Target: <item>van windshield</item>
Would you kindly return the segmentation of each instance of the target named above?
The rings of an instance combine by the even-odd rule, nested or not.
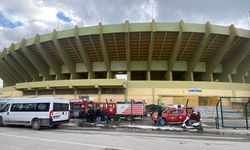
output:
[[[9,110],[10,104],[6,104],[1,110],[1,112],[7,112]]]
[[[54,103],[53,111],[68,111],[69,109],[69,104],[63,103]]]

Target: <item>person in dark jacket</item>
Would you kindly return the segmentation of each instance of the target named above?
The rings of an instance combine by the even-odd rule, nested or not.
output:
[[[95,115],[96,117],[95,110],[92,108],[91,108],[88,110],[89,118],[90,123],[94,123],[95,121]]]
[[[201,121],[201,115],[199,111],[198,110],[197,115],[196,121],[199,122]]]
[[[90,122],[90,107],[88,107],[86,111],[86,122]]]
[[[81,109],[79,112],[79,119],[82,119],[82,123],[84,124],[86,119],[86,113],[84,109]]]
[[[101,119],[101,122],[104,123],[105,119],[105,114],[104,109],[101,109],[100,115]]]
[[[96,112],[96,121],[98,124],[101,120],[101,111],[100,107],[97,107]]]
[[[157,122],[157,126],[162,126],[163,125],[162,121],[163,122],[162,118],[162,114],[163,110],[161,107],[158,111],[158,117]]]

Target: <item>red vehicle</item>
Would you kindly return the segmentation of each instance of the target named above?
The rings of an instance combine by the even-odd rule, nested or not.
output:
[[[96,103],[91,101],[84,101],[81,99],[72,99],[71,101],[70,99],[71,113],[71,117],[74,118],[78,118],[79,116],[79,112],[82,108],[83,109],[86,111],[89,106],[93,106],[94,108],[96,107]]]
[[[181,123],[185,120],[187,115],[186,108],[182,108],[184,107],[180,108],[167,108],[167,109],[163,111],[162,116],[162,117],[166,124],[167,123]],[[152,120],[156,123],[158,118],[158,114],[157,112],[152,115]]]
[[[133,117],[138,117],[138,116],[142,117],[144,113],[144,103],[142,102],[135,102],[131,105],[130,103],[120,102],[95,102],[91,100],[90,99],[88,96],[79,96],[79,99],[74,99],[70,100],[71,108],[72,111],[71,112],[73,118],[78,118],[79,116],[79,111],[84,108],[85,112],[88,108],[88,107],[92,107],[96,109],[98,107],[102,109],[108,114],[111,116],[109,117],[116,119],[114,120],[119,120],[120,117],[132,116],[131,115],[132,112]],[[132,110],[131,108],[132,105]]]

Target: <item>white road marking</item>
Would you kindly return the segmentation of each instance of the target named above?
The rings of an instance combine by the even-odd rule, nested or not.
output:
[[[53,142],[67,144],[77,145],[86,146],[92,147],[103,148],[111,149],[124,150],[132,150],[134,149],[130,149],[118,147],[114,147],[101,145],[97,145],[84,143],[71,142],[67,141],[62,141],[49,139],[37,138],[24,136],[12,135],[13,134],[0,133],[0,135],[8,136],[10,137],[21,138],[25,139],[38,140],[42,141]]]

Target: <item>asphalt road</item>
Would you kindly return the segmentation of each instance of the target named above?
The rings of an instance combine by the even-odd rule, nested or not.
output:
[[[237,150],[244,150],[249,149],[250,143],[250,139],[246,137],[235,137],[213,136],[193,135],[190,133],[186,135],[167,134],[158,134],[136,133],[123,132],[103,131],[74,130],[62,129],[44,129],[37,131],[35,131],[29,128],[21,127],[0,127],[0,150],[150,150],[173,149],[184,149],[193,150],[197,149],[208,150],[226,150],[230,149]]]

